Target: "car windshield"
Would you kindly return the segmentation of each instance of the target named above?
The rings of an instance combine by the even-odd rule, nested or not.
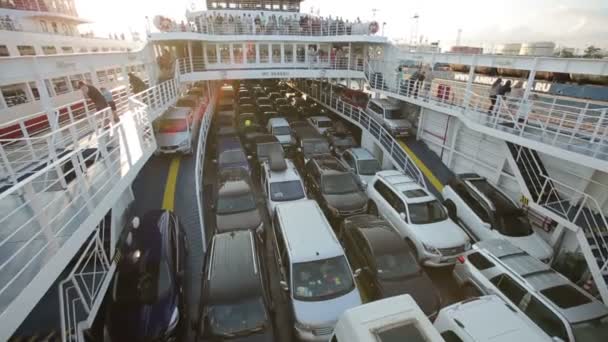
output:
[[[389,109],[385,110],[385,118],[388,119],[403,119],[405,114],[398,109],[387,110]]]
[[[574,336],[576,341],[597,342],[605,341],[608,334],[608,315],[602,317],[580,323],[572,324],[572,328]]]
[[[150,250],[143,251],[135,250],[124,254],[118,266],[118,270],[114,279],[114,289],[113,293],[114,301],[120,303],[128,303],[151,304],[157,301],[157,299],[165,296],[171,288],[171,275],[166,260],[158,260],[158,254]]]
[[[443,207],[437,200],[433,200],[433,201],[418,203],[409,204],[408,206],[410,219],[411,223],[416,224],[428,224],[443,221],[447,219],[447,215]]]
[[[380,165],[378,161],[374,159],[370,159],[372,160],[359,160],[357,164],[358,164],[358,174],[363,175],[375,175],[379,170],[380,172]]]
[[[317,126],[320,128],[328,128],[332,127],[332,122],[328,120],[318,120],[317,122]]]
[[[519,237],[528,236],[534,233],[528,218],[523,212],[517,211],[512,213],[503,213],[497,217],[497,228],[500,233],[507,236],[514,237]]]
[[[235,303],[220,305],[213,305],[209,306],[208,311],[209,324],[213,335],[217,335],[229,337],[243,333],[249,333],[264,329],[268,319],[266,313],[264,303],[261,297],[251,298]]]
[[[247,159],[243,151],[241,150],[232,150],[228,151],[222,152],[219,158],[219,164],[228,164],[243,163],[247,161]]]
[[[290,128],[287,126],[275,126],[277,127],[273,127],[273,134],[276,135],[290,135]]]
[[[300,181],[296,180],[291,181],[279,182],[271,183],[270,188],[271,200],[276,202],[285,201],[291,201],[301,199],[305,197],[304,190]]]
[[[352,276],[351,271],[344,256],[338,256],[333,258],[302,263],[295,263],[293,266],[293,280],[294,298],[299,300],[308,301],[316,301],[325,300],[338,297],[347,293],[353,290],[355,285]]]
[[[274,142],[270,142],[272,143],[267,143],[257,144],[257,158],[259,159],[269,157],[273,152],[277,152],[281,154],[283,154],[283,150],[280,144],[281,143]]]
[[[378,255],[375,258],[378,277],[382,279],[396,279],[419,273],[421,270],[416,260],[410,252],[406,249],[395,248],[393,251],[383,251]]]
[[[360,191],[359,186],[354,176],[350,173],[343,173],[341,174],[327,175],[323,177],[322,181],[322,185],[323,193],[329,195],[342,194],[346,194],[355,192]]]
[[[217,209],[216,211],[218,215],[224,215],[235,214],[237,213],[251,211],[256,209],[256,203],[252,193],[250,191],[245,193],[236,194],[228,196],[224,196],[220,195],[217,201]]]
[[[162,119],[154,123],[155,132],[160,133],[175,133],[186,132],[188,128],[188,121],[185,119]]]
[[[330,153],[328,144],[326,141],[322,140],[311,140],[307,141],[303,141],[303,152],[306,154],[326,154]]]

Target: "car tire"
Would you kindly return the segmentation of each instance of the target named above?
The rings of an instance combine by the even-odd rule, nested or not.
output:
[[[373,201],[369,201],[368,206],[368,214],[376,216],[378,216],[378,210],[376,205]]]

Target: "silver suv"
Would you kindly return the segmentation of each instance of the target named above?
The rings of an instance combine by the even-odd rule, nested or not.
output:
[[[558,341],[577,341],[594,342],[605,341],[608,334],[608,308],[560,274],[548,266],[502,238],[478,242],[467,255],[459,258],[453,272],[457,282],[471,294],[496,294],[508,303],[518,307],[549,336]]]
[[[368,103],[365,111],[379,123],[383,125],[391,134],[397,137],[409,136],[412,132],[412,124],[406,119],[405,114],[398,105],[398,104],[387,99],[371,99]]]

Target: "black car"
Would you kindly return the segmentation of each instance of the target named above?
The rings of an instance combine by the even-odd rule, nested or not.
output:
[[[108,297],[106,324],[111,341],[171,341],[180,340],[182,325],[186,323],[187,310],[183,296],[184,274],[187,251],[187,238],[179,223],[177,216],[168,210],[156,210],[145,213],[139,224],[133,224],[119,244],[117,267]]]
[[[418,263],[415,253],[386,220],[374,216],[365,214],[348,217],[342,222],[338,235],[342,243],[349,261],[358,280],[359,288],[363,295],[370,300],[375,300],[405,294],[410,294],[428,317],[435,317],[441,306],[441,299],[438,291],[424,270]]]
[[[214,235],[210,244],[205,261],[202,292],[200,302],[200,311],[197,329],[196,341],[274,341],[273,304],[270,294],[268,275],[263,256],[263,248],[248,230]]]
[[[305,164],[314,156],[323,156],[332,155],[326,138],[320,134],[311,126],[297,125],[292,130],[296,143],[296,151],[294,159],[296,166],[302,170]]]
[[[237,106],[237,115],[240,115],[248,113],[253,114],[257,113],[257,109],[253,104],[247,103],[243,104],[241,104]]]
[[[214,210],[216,220],[215,225],[215,232],[220,233],[241,230],[253,230],[261,241],[264,241],[264,227],[262,219],[252,187],[249,174],[240,170],[234,168],[220,173],[220,178],[216,184],[214,203],[211,208]]]
[[[309,193],[309,197],[316,199],[330,221],[336,222],[338,220],[353,215],[365,213],[367,209],[367,197],[357,177],[342,164],[339,160],[332,156],[318,156],[310,159],[305,166],[305,183]]]

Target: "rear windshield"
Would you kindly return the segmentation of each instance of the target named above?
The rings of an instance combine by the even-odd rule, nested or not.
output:
[[[343,173],[345,174],[328,175],[324,176],[322,180],[322,185],[323,193],[328,195],[339,194],[346,194],[355,192],[359,191],[359,187],[357,182],[354,176],[350,173]]]
[[[256,209],[256,203],[252,193],[248,192],[243,193],[229,196],[219,196],[217,203],[217,207],[216,214],[221,215],[235,214],[237,213],[251,211]]]
[[[279,126],[273,128],[273,134],[276,135],[290,135],[290,130],[289,126]]]
[[[350,292],[354,289],[354,283],[350,269],[344,256],[339,256],[332,258],[302,263],[297,263],[293,264],[293,291],[295,299],[306,301],[320,301],[338,297]]]
[[[317,126],[321,128],[328,128],[332,127],[332,123],[333,122],[324,120],[320,120],[318,121],[317,122]]]
[[[247,161],[247,159],[243,151],[241,150],[233,150],[229,151],[222,152],[219,158],[219,163],[222,164],[242,163]]]
[[[326,154],[330,152],[329,150],[329,146],[327,142],[323,140],[309,140],[303,142],[303,150],[305,154]]]
[[[380,165],[378,161],[374,159],[370,160],[360,160],[358,163],[358,174],[363,175],[375,175],[380,169]]]
[[[185,119],[162,119],[154,123],[155,132],[160,133],[175,133],[184,132],[188,130],[188,121]]]
[[[261,297],[247,299],[234,303],[219,305],[213,305],[209,306],[208,311],[209,322],[213,335],[232,337],[237,334],[242,333],[252,333],[264,329],[267,319],[264,303]]]
[[[274,152],[278,152],[279,154],[283,154],[283,150],[280,144],[275,142],[271,142],[273,143],[268,143],[258,144],[257,147],[257,154],[258,158],[261,158],[268,157]]]
[[[428,224],[443,221],[447,219],[447,215],[443,207],[436,199],[432,201],[419,203],[408,204],[409,216],[411,223],[418,224]]]
[[[401,119],[405,118],[405,114],[398,109],[387,110],[389,109],[385,110],[385,118],[388,119]]]
[[[285,201],[291,201],[301,199],[305,197],[304,189],[303,188],[301,182],[297,180],[292,180],[294,181],[290,181],[271,183],[270,188],[271,197],[272,201],[278,202]]]

